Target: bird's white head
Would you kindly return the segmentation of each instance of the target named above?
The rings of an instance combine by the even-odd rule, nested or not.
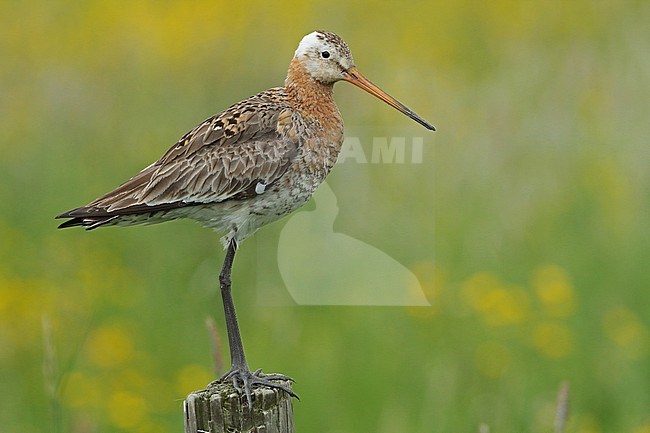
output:
[[[344,79],[347,71],[354,66],[354,62],[348,46],[339,36],[331,32],[321,31],[315,31],[305,36],[301,41],[296,51],[294,56],[305,68],[310,75],[315,79],[324,83],[332,83]]]

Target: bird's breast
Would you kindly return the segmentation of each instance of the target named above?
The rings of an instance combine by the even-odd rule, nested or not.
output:
[[[314,191],[319,184],[323,182],[332,169],[336,162],[343,142],[343,129],[341,125],[334,128],[311,129],[312,133],[303,135],[300,139],[299,151],[296,159],[294,160],[292,168],[289,172],[291,180],[294,184],[304,184],[310,194]]]

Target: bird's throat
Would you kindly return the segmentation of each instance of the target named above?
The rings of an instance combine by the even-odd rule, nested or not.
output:
[[[290,65],[285,83],[285,89],[289,102],[293,108],[302,114],[316,117],[323,120],[326,119],[341,118],[333,97],[333,83],[323,83],[313,78],[302,64],[298,60],[294,58]]]

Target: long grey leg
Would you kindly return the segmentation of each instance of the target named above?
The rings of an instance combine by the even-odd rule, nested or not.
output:
[[[289,388],[272,381],[277,380],[292,381],[289,377],[279,374],[262,374],[261,369],[252,373],[247,364],[231,292],[231,272],[237,245],[234,239],[229,242],[219,279],[227,329],[231,360],[231,370],[223,376],[222,380],[232,379],[233,385],[238,392],[246,395],[249,408],[252,408],[251,391],[251,385],[256,384],[281,389],[297,398],[296,394]]]

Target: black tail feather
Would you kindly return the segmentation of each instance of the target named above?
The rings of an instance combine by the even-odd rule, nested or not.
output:
[[[60,228],[66,228],[78,226],[82,226],[87,230],[91,230],[107,224],[122,216],[127,216],[169,211],[183,207],[195,205],[201,205],[198,203],[175,202],[151,206],[140,204],[117,210],[111,211],[107,211],[106,209],[92,206],[87,206],[73,209],[69,211],[56,216],[55,219],[69,218],[69,220],[64,222],[57,227]]]
[[[108,223],[114,220],[120,216],[118,215],[112,215],[114,216],[94,217],[75,217],[69,220],[64,222],[57,227],[60,229],[78,226],[83,226],[87,230],[92,230]],[[63,216],[59,216],[56,218],[66,218]]]

